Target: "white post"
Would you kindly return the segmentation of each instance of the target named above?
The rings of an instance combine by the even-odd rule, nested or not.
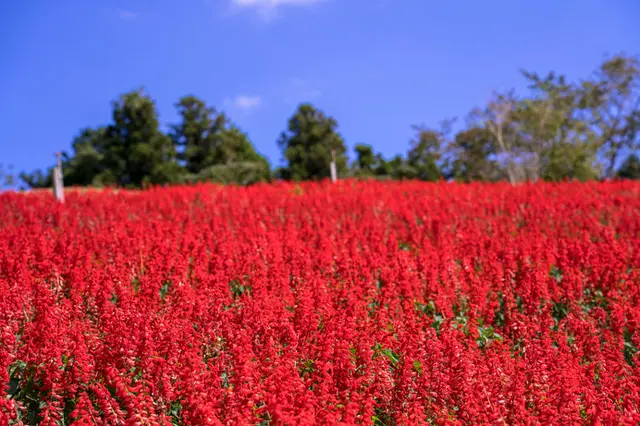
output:
[[[336,165],[335,150],[331,150],[332,156],[332,160],[330,164],[331,181],[334,183],[337,181],[337,172]]]
[[[57,162],[56,166],[53,171],[53,184],[54,196],[56,200],[61,203],[64,203],[64,194],[63,177],[61,159],[60,153],[57,153]]]

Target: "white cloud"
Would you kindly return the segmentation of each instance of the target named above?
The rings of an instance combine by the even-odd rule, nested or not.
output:
[[[137,13],[129,10],[123,10],[121,9],[117,11],[119,18],[125,20],[133,20],[137,17]]]
[[[234,98],[229,98],[224,101],[225,105],[232,108],[245,111],[251,110],[256,108],[262,104],[262,100],[260,96],[239,95]]]

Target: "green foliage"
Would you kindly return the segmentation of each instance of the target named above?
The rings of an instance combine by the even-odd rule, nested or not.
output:
[[[113,183],[123,187],[131,186],[138,187],[148,184],[157,184],[175,182],[180,174],[180,168],[175,161],[176,155],[175,147],[170,138],[160,131],[156,109],[154,101],[141,90],[124,94],[118,100],[113,103],[112,124],[106,128],[106,147],[103,160],[103,164],[108,172],[104,179],[109,183]],[[108,182],[109,178],[115,178],[115,182]]]
[[[334,118],[327,116],[310,104],[306,103],[300,105],[288,123],[288,130],[282,133],[278,142],[288,166],[279,170],[279,177],[292,180],[318,180],[330,177],[330,165],[332,157],[331,151],[335,151],[337,171],[339,175],[345,173],[347,169],[346,147],[342,138],[337,131],[338,124]]]
[[[183,176],[183,182],[191,182],[206,181],[224,184],[229,184],[248,185],[260,182],[267,182],[271,180],[271,172],[267,161],[257,162],[233,162],[225,164],[214,165],[206,168],[194,175],[187,175]]]
[[[381,177],[390,176],[392,173],[388,163],[380,153],[374,153],[373,149],[370,145],[362,144],[357,144],[354,148],[356,158],[352,165],[352,176],[363,178],[376,177]]]
[[[613,177],[615,173],[615,164],[625,150],[640,150],[640,61],[635,57],[619,54],[613,56],[601,64],[592,77],[583,83],[583,103],[589,110],[588,118],[590,125],[594,128],[597,135],[600,152],[606,163],[605,172],[605,177]]]
[[[0,163],[0,189],[8,188],[12,187],[17,183],[16,178],[13,172],[13,167],[9,166],[5,167],[4,164]]]
[[[523,95],[511,91],[496,94],[485,107],[474,109],[468,116],[467,125],[450,138],[452,121],[445,122],[437,129],[414,125],[415,135],[405,156],[399,155],[386,159],[369,145],[359,144],[354,145],[355,159],[348,167],[345,142],[337,130],[337,121],[309,103],[299,105],[278,141],[286,164],[273,172],[266,158],[257,152],[248,137],[224,114],[193,95],[183,97],[175,104],[179,119],[166,134],[161,131],[154,101],[142,89],[123,94],[112,105],[112,121],[105,126],[82,128],[72,142],[71,150],[61,155],[65,186],[101,186],[140,187],[150,184],[206,181],[243,185],[271,181],[274,176],[286,180],[318,180],[330,177],[330,164],[334,154],[339,177],[435,181],[445,178],[464,182],[508,180],[512,185],[522,181],[543,179],[549,181],[576,180],[584,181],[603,177],[610,178],[638,179],[640,175],[640,160],[637,153],[640,148],[640,62],[635,57],[619,54],[606,59],[588,78],[572,81],[563,75],[552,71],[545,74],[523,71],[529,91]],[[35,188],[52,187],[53,168],[18,175],[27,186]],[[0,167],[0,185],[5,188],[18,186],[15,174]],[[615,168],[623,155],[628,156],[616,172]]]
[[[637,180],[640,179],[640,160],[636,154],[630,154],[627,158],[623,163],[620,168],[618,172],[618,177],[624,179],[633,179]]]
[[[181,148],[180,158],[184,161],[186,169],[191,173],[196,173],[216,163],[214,159],[220,134],[226,127],[228,120],[224,114],[218,114],[214,108],[206,106],[203,101],[193,96],[185,96],[179,100],[176,105],[181,121],[171,126],[170,136],[176,146]]]
[[[234,125],[230,124],[230,120],[222,113],[217,113],[214,107],[209,107],[201,100],[193,96],[185,96],[176,104],[181,122],[172,126],[171,137],[175,145],[180,148],[179,157],[183,162],[188,173],[182,177],[181,181],[212,181],[222,183],[248,184],[271,180],[270,166],[266,158],[256,152],[247,135]]]
[[[438,181],[442,176],[442,172],[437,162],[441,159],[441,149],[444,144],[445,137],[444,132],[413,126],[417,133],[417,137],[411,141],[411,148],[408,152],[406,166],[408,166],[405,172],[407,176],[411,176],[424,181]]]
[[[72,143],[72,154],[62,152],[62,160],[65,186],[102,186],[139,187],[149,184],[160,184],[209,180],[222,183],[248,184],[271,180],[270,166],[266,158],[257,153],[245,134],[229,123],[228,119],[193,96],[183,98],[176,104],[182,122],[173,126],[169,136],[160,130],[154,101],[139,90],[123,95],[113,103],[112,123],[104,127],[82,129]],[[21,174],[22,180],[29,186],[35,188],[52,187],[52,169]]]
[[[101,127],[96,129],[86,128],[81,130],[79,134],[72,143],[73,155],[70,156],[64,153],[63,170],[65,183],[71,186],[102,186],[115,180],[106,168],[104,162],[105,153],[108,148],[106,127]]]
[[[454,179],[459,181],[468,182],[481,180],[490,181],[499,179],[501,175],[496,161],[492,159],[496,153],[496,148],[487,129],[479,127],[472,127],[456,134],[454,139],[449,148],[449,152],[453,160],[449,176]]]

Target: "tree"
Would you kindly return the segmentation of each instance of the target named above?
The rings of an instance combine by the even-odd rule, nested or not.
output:
[[[210,158],[211,163],[197,173],[197,180],[205,180],[223,183],[232,183],[246,185],[261,182],[269,182],[272,178],[270,165],[265,157],[256,152],[247,135],[232,125],[231,127],[224,129],[217,135],[215,149]]]
[[[355,176],[360,177],[371,177],[376,176],[381,177],[390,175],[388,164],[381,153],[374,153],[373,149],[370,145],[362,144],[356,144],[354,150],[356,154],[356,158],[352,166],[352,171]]]
[[[191,173],[197,174],[202,170],[215,164],[215,154],[220,132],[224,129],[228,122],[227,117],[223,114],[218,114],[214,108],[208,106],[201,100],[193,96],[185,96],[179,100],[176,106],[181,120],[178,124],[172,125],[170,135],[176,146],[180,148],[180,158],[184,161],[186,169]]]
[[[64,182],[66,186],[101,186],[107,183],[113,183],[112,173],[106,169],[104,162],[104,156],[107,145],[106,135],[107,127],[100,127],[96,129],[88,128],[82,129],[72,142],[72,154],[65,151],[61,152]],[[38,170],[31,173],[23,173],[19,176],[30,188],[47,188],[53,186],[53,165],[44,171]]]
[[[476,122],[476,126],[486,129],[490,134],[496,154],[496,161],[504,172],[512,185],[522,179],[521,167],[518,163],[518,131],[514,123],[514,117],[517,107],[519,101],[513,92],[509,92],[505,94],[500,94],[496,93],[493,98],[484,109],[477,108],[470,114],[470,118]]]
[[[490,133],[486,128],[478,127],[471,127],[457,133],[451,144],[448,148],[452,159],[451,169],[448,174],[453,179],[466,182],[481,180],[489,181],[499,179],[501,175],[495,160],[495,146]]]
[[[36,170],[30,173],[26,172],[21,172],[19,175],[20,179],[30,188],[48,188],[53,186],[53,178],[52,174],[53,168],[51,168],[44,171],[40,170]]]
[[[525,97],[516,97],[513,92],[496,96],[484,110],[475,110],[476,125],[487,130],[494,147],[497,162],[505,173],[512,184],[524,180],[534,181],[540,178],[547,180],[579,179],[583,180],[595,178],[599,172],[596,162],[597,156],[598,140],[587,119],[590,104],[587,100],[586,92],[580,85],[568,82],[565,77],[551,72],[544,76],[532,72],[522,71],[529,83],[530,95]]]
[[[70,155],[63,151],[63,172],[65,184],[69,186],[101,186],[106,183],[113,181],[105,167],[104,161],[104,157],[108,144],[106,127],[100,127],[96,129],[86,128],[81,130],[79,134],[74,140],[72,144],[73,154]],[[108,176],[108,182],[101,181]]]
[[[245,133],[230,123],[229,119],[222,113],[217,113],[214,108],[206,106],[204,102],[193,96],[182,97],[176,105],[182,122],[172,126],[171,138],[180,149],[179,154],[190,174],[183,180],[207,180],[225,183],[235,183],[246,184],[271,180],[270,166],[265,157],[257,153]]]
[[[586,119],[589,104],[584,101],[585,97],[584,91],[580,85],[568,82],[564,76],[550,72],[544,78],[537,74],[524,71],[524,75],[530,83],[531,95],[525,98],[518,104],[514,117],[518,131],[518,147],[527,178],[534,180],[541,178],[554,181],[568,179],[588,180],[597,177],[599,172],[596,166],[597,138]]]
[[[436,181],[442,178],[442,172],[438,163],[442,157],[441,149],[446,143],[446,135],[449,131],[450,122],[443,122],[441,130],[435,130],[427,128],[423,126],[412,126],[416,132],[416,137],[410,141],[411,147],[407,156],[407,165],[413,169],[416,178],[426,181]]]
[[[624,179],[631,179],[640,180],[640,160],[636,154],[630,154],[626,159],[621,166],[618,172],[618,177]]]
[[[155,102],[140,89],[123,95],[113,103],[113,123],[106,128],[104,154],[102,160],[104,171],[100,176],[101,182],[105,184],[116,184],[120,186],[132,186],[139,187],[145,184],[155,184],[168,183],[177,181],[181,172],[180,168],[176,161],[176,151],[171,139],[160,131]]]
[[[418,177],[418,173],[416,169],[412,166],[408,164],[407,160],[400,155],[395,155],[388,163],[389,175],[394,179],[400,180],[409,179],[415,179]]]
[[[331,153],[334,149],[336,156],[336,167],[339,174],[347,171],[347,163],[346,148],[343,140],[337,131],[338,124],[335,119],[325,114],[310,104],[306,103],[300,105],[293,116],[289,119],[287,131],[282,133],[278,142],[287,163],[286,167],[280,169],[278,173],[283,179],[300,180],[317,180],[326,178],[330,176],[330,166],[332,155]]]
[[[595,129],[600,139],[600,153],[606,161],[605,176],[614,177],[616,163],[621,154],[626,150],[632,150],[640,148],[640,62],[635,58],[619,54],[603,62],[592,78],[583,83],[585,93],[585,99],[591,109],[591,124]]]
[[[356,144],[354,148],[356,155],[356,159],[353,165],[354,174],[358,176],[373,176],[373,169],[376,158],[372,148],[370,145],[360,144]]]
[[[15,176],[13,172],[13,168],[11,165],[4,167],[6,166],[0,162],[0,189],[6,189],[11,188],[17,183]]]

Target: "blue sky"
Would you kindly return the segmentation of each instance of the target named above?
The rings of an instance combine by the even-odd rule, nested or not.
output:
[[[194,94],[227,113],[275,165],[282,159],[275,142],[298,103],[309,100],[337,119],[348,147],[363,141],[386,155],[406,152],[414,124],[435,125],[444,118],[465,115],[471,108],[485,104],[494,89],[524,88],[519,68],[543,72],[553,69],[575,78],[585,76],[610,52],[640,53],[640,0],[441,1],[415,0],[53,0],[5,1],[0,7],[0,81],[1,163],[14,165],[18,171],[50,166],[55,150],[67,149],[80,127],[106,124],[110,119],[110,104],[119,94],[143,86],[156,101],[163,126],[176,120],[174,104],[181,95]]]

